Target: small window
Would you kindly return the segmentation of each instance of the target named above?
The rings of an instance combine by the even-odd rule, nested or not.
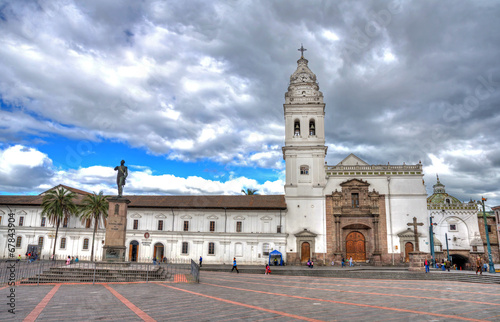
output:
[[[296,137],[300,136],[300,123],[297,119],[294,123],[294,136]]]
[[[451,202],[449,198],[446,198],[445,201],[447,204],[450,204]]]
[[[472,250],[473,252],[477,252],[477,246],[472,246]]]
[[[19,222],[18,226],[23,226],[24,222],[24,217],[22,216],[20,217],[19,218]]]
[[[60,243],[60,247],[61,249],[65,249],[66,247],[66,238],[62,237],[64,238],[61,238]]]
[[[68,217],[64,217],[63,223],[63,227],[66,228],[68,227]]]
[[[88,250],[89,248],[89,239],[87,238],[85,238],[83,242],[83,250]]]
[[[208,246],[208,254],[210,255],[214,255],[215,253],[215,246],[213,242],[210,242]]]
[[[20,236],[18,236],[16,240],[16,246],[17,248],[21,247],[22,241],[22,237]]]
[[[491,227],[491,225],[487,225],[487,229],[488,233],[491,233],[492,232]]]
[[[450,224],[449,227],[449,231],[457,231],[457,227],[456,224]]]
[[[359,206],[359,193],[352,193],[351,195],[352,203],[352,207],[354,208],[358,208]]]
[[[42,217],[41,222],[41,227],[45,227],[46,225],[46,217]]]
[[[282,228],[279,224],[277,227],[277,233],[281,233],[282,229]]]
[[[309,173],[309,167],[307,166],[301,166],[300,169],[300,174],[303,175],[308,175]]]
[[[215,221],[210,221],[210,232],[215,232]]]
[[[133,223],[133,230],[138,230],[138,219],[135,219]]]
[[[91,226],[91,220],[89,217],[87,220],[86,218],[85,228],[90,228]]]
[[[269,251],[270,247],[269,243],[264,243],[263,246],[263,254],[264,256],[268,256],[269,255]]]
[[[43,247],[44,239],[44,237],[39,237],[38,241],[38,245],[41,247]]]
[[[182,245],[182,254],[188,254],[188,242],[183,242]]]
[[[241,221],[237,221],[236,224],[236,232],[242,232],[242,223]]]
[[[189,221],[184,221],[183,228],[184,231],[189,231]]]
[[[311,120],[309,123],[309,135],[313,136],[317,135],[315,133],[315,124],[314,120]]]
[[[161,231],[163,230],[163,220],[159,220],[158,223],[158,230]]]

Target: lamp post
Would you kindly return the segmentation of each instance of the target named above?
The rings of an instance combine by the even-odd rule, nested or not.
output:
[[[432,267],[435,267],[436,263],[435,258],[434,239],[433,226],[434,225],[432,221],[433,217],[431,214],[430,219],[430,228],[429,226],[430,234],[430,243],[432,262]]]
[[[483,211],[483,216],[485,229],[485,233],[487,242],[487,246],[489,261],[489,273],[495,273],[495,270],[494,265],[492,260],[491,249],[490,243],[488,230],[487,219],[485,211],[485,206],[484,202],[488,200],[482,196],[481,202]]]
[[[446,244],[447,252],[447,260],[450,261],[449,248],[448,244],[448,240],[447,233],[445,233]]]

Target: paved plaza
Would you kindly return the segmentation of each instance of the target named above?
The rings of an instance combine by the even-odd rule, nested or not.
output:
[[[269,320],[286,321],[302,320],[315,321],[500,321],[500,285],[441,281],[361,279],[272,275],[239,274],[224,272],[208,272],[202,271],[200,284],[186,283],[184,278],[171,283],[80,284],[29,285],[16,287],[16,315],[9,314],[6,304],[1,306],[0,321],[60,321],[64,320],[83,321],[97,320],[102,321],[230,321],[234,320],[265,321]],[[4,287],[0,289],[1,296],[5,304],[10,291]]]

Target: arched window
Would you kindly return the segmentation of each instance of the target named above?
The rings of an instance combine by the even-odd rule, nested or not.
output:
[[[315,133],[315,122],[314,120],[310,120],[309,125],[309,135],[313,136],[317,135]]]
[[[294,123],[294,136],[298,137],[299,135],[300,137],[300,121],[298,120],[297,119]]]
[[[309,166],[305,165],[301,166],[300,167],[300,174],[303,175],[308,175],[309,173]]]

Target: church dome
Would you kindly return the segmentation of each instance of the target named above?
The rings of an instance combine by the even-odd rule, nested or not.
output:
[[[303,52],[305,49],[301,47],[302,54],[300,59],[297,62],[298,65],[296,70],[290,77],[290,84],[285,95],[285,104],[323,104],[323,94],[319,90],[319,86],[316,80],[316,75],[308,68],[308,60],[303,57]]]
[[[461,203],[461,201],[445,192],[445,185],[441,183],[438,176],[437,177],[437,182],[434,186],[433,184],[434,193],[430,196],[427,199],[427,203],[430,204],[457,204]]]

